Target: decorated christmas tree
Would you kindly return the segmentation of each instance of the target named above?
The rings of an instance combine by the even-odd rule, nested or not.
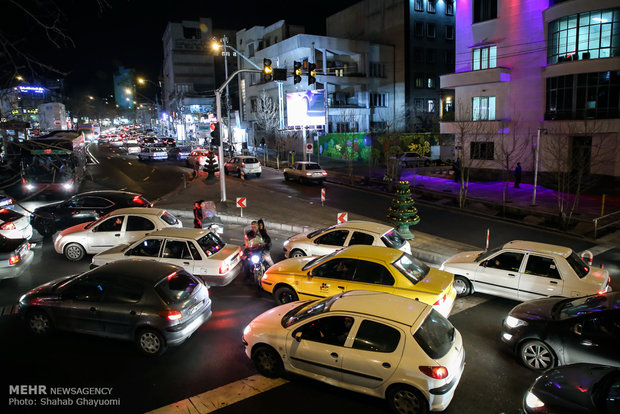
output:
[[[391,206],[388,210],[388,219],[405,239],[413,239],[414,235],[410,231],[410,226],[418,224],[420,220],[420,218],[417,213],[417,208],[414,206],[415,202],[411,195],[410,185],[408,181],[400,181],[395,182],[396,192]]]

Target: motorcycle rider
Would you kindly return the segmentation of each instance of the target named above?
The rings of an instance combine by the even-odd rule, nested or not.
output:
[[[272,245],[271,237],[269,235],[265,227],[264,222],[261,217],[257,222],[258,233],[261,237],[263,242],[263,257],[269,267],[273,266],[274,264],[273,260],[270,254],[270,249]]]

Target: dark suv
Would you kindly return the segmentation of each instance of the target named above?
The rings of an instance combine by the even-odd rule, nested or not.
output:
[[[136,207],[153,207],[152,203],[139,194],[130,192],[108,190],[110,191],[95,191],[83,193],[74,196],[67,200],[50,204],[36,208],[31,218],[32,226],[44,237],[50,236],[56,232],[80,223],[93,221],[106,214],[119,208]]]

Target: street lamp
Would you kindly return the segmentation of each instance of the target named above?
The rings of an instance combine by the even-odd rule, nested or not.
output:
[[[158,94],[157,88],[155,91],[155,102],[157,114],[156,126],[157,125],[159,124],[160,112],[160,108]],[[157,84],[154,82],[142,77],[138,77],[137,80],[138,84],[142,85],[146,85],[146,83],[149,83],[156,87],[161,87],[161,83]]]

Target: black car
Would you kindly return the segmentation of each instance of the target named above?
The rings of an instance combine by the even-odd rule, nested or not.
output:
[[[536,380],[525,396],[523,403],[523,410],[529,414],[543,413],[548,414],[578,414],[593,413],[607,414],[620,413],[620,369],[608,366],[591,364],[575,364],[548,370]]]
[[[80,223],[93,221],[106,214],[119,208],[136,207],[153,207],[152,203],[139,194],[130,192],[109,190],[107,191],[95,191],[83,193],[74,196],[67,200],[50,204],[36,208],[32,216],[31,221],[34,228],[44,237],[50,236],[56,232]]]
[[[39,337],[48,334],[54,329],[77,332],[125,340],[134,341],[140,350],[147,355],[161,355],[169,345],[180,345],[211,317],[211,301],[209,297],[208,286],[179,266],[143,260],[123,260],[104,265],[83,274],[59,278],[31,290],[19,299],[19,313],[26,322],[31,332]]]
[[[12,278],[20,276],[25,268],[22,266],[32,255],[31,246],[27,239],[10,239],[0,235],[0,280],[3,279]]]
[[[542,371],[556,366],[581,362],[596,363],[620,367],[620,290],[577,298],[548,298],[529,301],[514,307],[504,321],[501,338],[528,368]]]

